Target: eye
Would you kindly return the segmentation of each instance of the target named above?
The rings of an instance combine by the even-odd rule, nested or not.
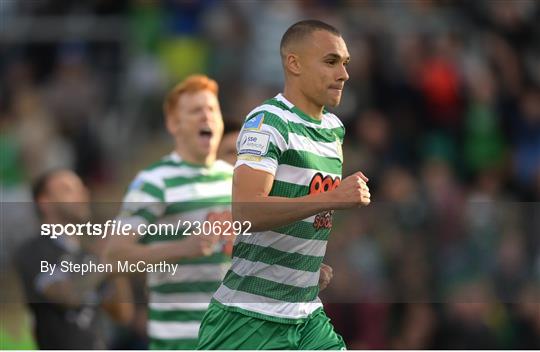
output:
[[[327,60],[326,63],[332,66],[336,64],[336,60]]]

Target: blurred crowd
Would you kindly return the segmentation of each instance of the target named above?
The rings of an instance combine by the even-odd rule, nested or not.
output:
[[[95,202],[118,202],[136,170],[166,152],[171,146],[163,128],[162,99],[168,88],[189,73],[204,72],[218,80],[225,123],[239,123],[252,108],[281,91],[283,80],[278,49],[281,35],[289,25],[303,18],[319,18],[341,29],[352,57],[342,103],[335,111],[346,125],[344,176],[361,169],[368,177],[373,201],[371,208],[337,215],[326,259],[334,268],[334,280],[323,296],[330,317],[351,348],[525,348],[540,349],[540,62],[540,2],[532,0],[430,1],[308,0],[246,1],[124,1],[1,1],[0,62],[0,138],[2,202],[29,202],[29,183],[43,171],[60,166],[74,169],[91,188]],[[7,268],[9,255],[21,240],[38,234],[28,219],[31,214],[6,208],[10,214],[2,231],[2,266]],[[24,331],[8,331],[2,323],[0,336],[25,336]],[[10,315],[20,320],[21,329],[28,325],[19,310]],[[129,329],[144,331],[139,318]],[[114,216],[114,208],[101,216]]]

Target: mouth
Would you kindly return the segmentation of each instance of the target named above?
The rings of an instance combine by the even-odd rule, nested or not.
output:
[[[212,138],[214,134],[210,127],[204,127],[199,130],[199,135],[198,133],[199,139],[203,144],[208,145],[211,143]]]
[[[208,127],[204,127],[199,130],[199,136],[202,137],[206,138],[210,138],[214,135],[213,134],[212,130]]]

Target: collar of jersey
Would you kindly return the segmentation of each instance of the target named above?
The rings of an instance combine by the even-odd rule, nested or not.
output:
[[[285,104],[292,112],[296,113],[299,117],[308,122],[320,125],[322,123],[322,119],[320,120],[314,118],[305,113],[285,98],[282,94],[283,93],[279,93],[275,98],[277,100]],[[323,114],[327,112],[323,109]]]

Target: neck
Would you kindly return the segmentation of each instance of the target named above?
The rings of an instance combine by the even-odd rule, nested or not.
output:
[[[212,153],[208,154],[205,158],[196,157],[193,153],[191,153],[187,150],[180,144],[178,142],[175,148],[175,152],[180,156],[182,160],[188,163],[203,166],[210,166],[215,162],[216,158]]]
[[[289,101],[302,111],[307,114],[314,119],[321,120],[323,111],[323,106],[316,103],[311,100],[302,93],[300,89],[296,89],[292,88],[287,84],[284,89],[283,96]]]

